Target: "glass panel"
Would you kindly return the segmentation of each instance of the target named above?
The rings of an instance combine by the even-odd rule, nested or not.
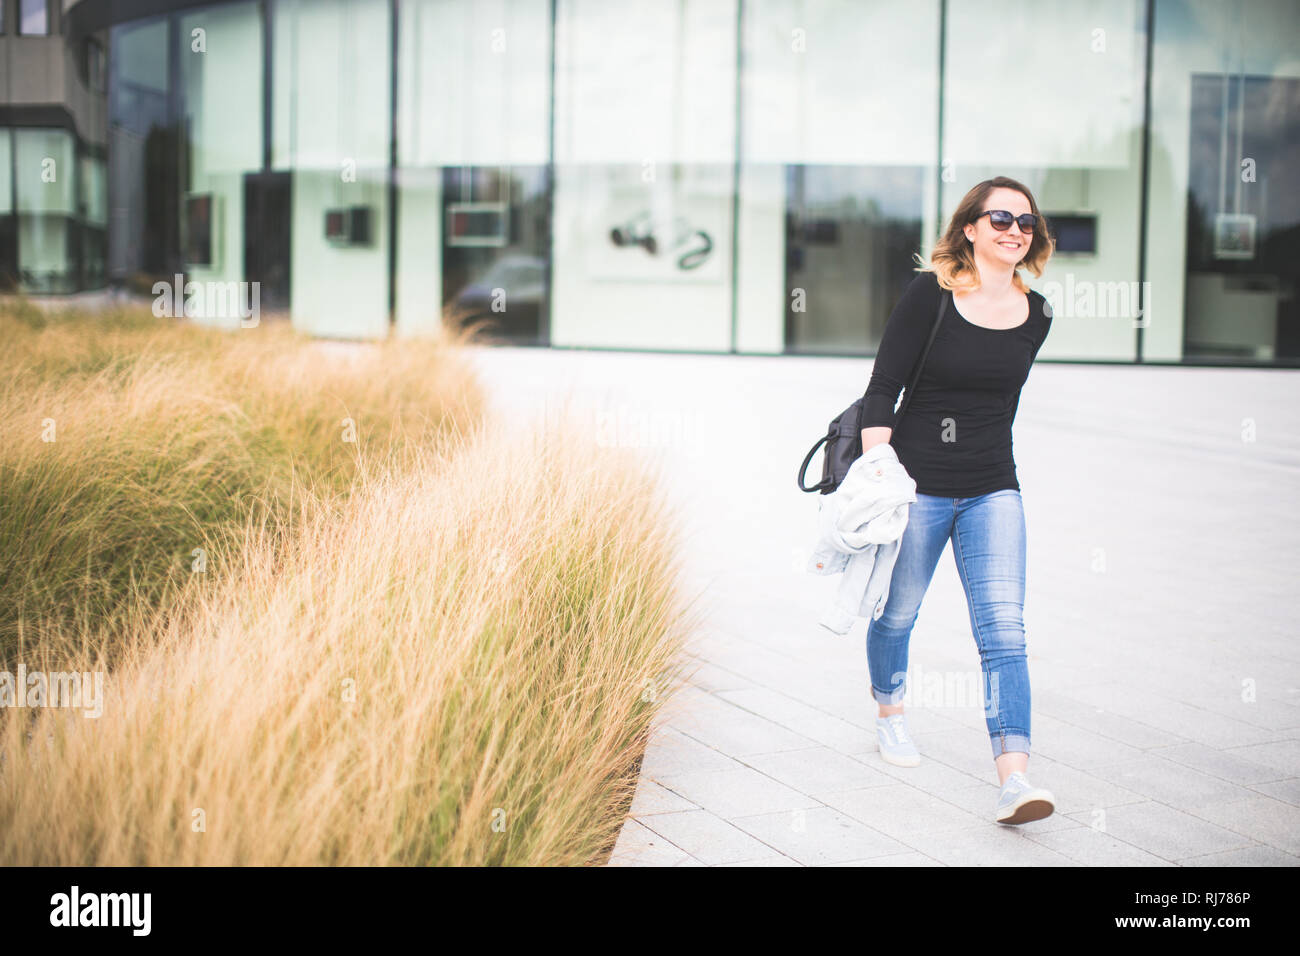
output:
[[[83,253],[84,287],[95,288],[104,286],[106,274],[106,230],[87,227],[83,229]]]
[[[107,179],[106,166],[104,160],[89,156],[80,156],[79,161],[79,177],[81,218],[78,230],[80,234],[81,288],[97,288],[104,285],[106,276],[106,250],[108,215]]]
[[[1096,0],[1075,4],[1053,4],[1047,17],[1041,4],[1024,0],[948,0],[942,229],[965,192],[982,180],[1005,174],[1027,185],[1048,220],[1062,224],[1057,250],[1040,279],[1022,270],[1022,278],[1049,298],[1054,310],[1053,330],[1039,355],[1046,358],[1134,360],[1138,324],[1138,210],[1140,201],[1145,3],[1141,0]]]
[[[17,189],[17,208],[19,213],[50,213],[75,214],[75,179],[74,142],[71,132],[59,129],[14,129],[15,147],[15,177]]]
[[[59,215],[19,215],[18,221],[19,277],[25,292],[58,293],[75,291],[76,284],[70,247],[73,237],[70,218]]]
[[[106,169],[104,161],[90,157],[80,157],[80,168],[83,206],[82,215],[87,222],[100,227],[106,226],[108,220],[108,201],[106,187]]]
[[[345,159],[359,167],[387,167],[389,156],[390,37],[387,0],[279,0],[275,3],[273,26],[275,67],[273,165],[280,168],[340,170]]]
[[[799,351],[865,354],[875,350],[892,307],[914,275],[910,255],[920,250],[934,220],[938,91],[938,2],[909,5],[839,0],[760,0],[745,4],[742,153],[737,344],[742,351]],[[906,95],[900,95],[900,77],[906,77]]]
[[[1249,363],[1300,358],[1300,62],[1295,59],[1295,39],[1300,33],[1300,8],[1287,0],[1221,3],[1160,0],[1156,3],[1152,88],[1152,166],[1149,195],[1150,222],[1164,224],[1149,236],[1148,269],[1156,304],[1144,343],[1144,358]]]
[[[244,175],[259,170],[262,162],[262,19],[257,3],[249,2],[205,9],[179,18],[179,70],[181,125],[186,134],[180,181],[180,243],[187,280],[215,283],[244,281],[245,214]],[[206,317],[215,322],[237,321],[239,304],[252,301],[249,292],[241,289],[239,297],[212,298],[213,305],[226,304],[221,314]]]
[[[443,224],[442,281],[444,313],[456,324],[475,323],[493,337],[544,345],[544,319],[546,315],[546,256],[548,240],[545,167],[525,167],[453,167],[443,169],[441,220]]]
[[[292,174],[283,170],[246,175],[244,179],[244,258],[245,280],[258,282],[259,299],[262,310],[287,310],[290,305],[292,251]]]
[[[31,36],[47,34],[48,29],[46,0],[21,0],[20,7],[20,34]]]
[[[142,135],[152,127],[166,122],[168,82],[167,75],[167,25],[164,19],[115,27],[111,33],[113,82],[112,120],[116,124]]]
[[[328,170],[303,169],[292,173],[292,205],[291,314],[295,327],[317,335],[348,338],[383,338],[388,332],[387,292],[388,288],[386,202],[386,171],[359,170],[355,181],[342,181],[338,173]],[[359,236],[351,224],[356,216],[369,221]],[[339,232],[326,233],[332,226],[331,215],[336,222],[346,218],[348,224]]]
[[[11,292],[17,288],[18,274],[16,239],[17,226],[13,214],[12,169],[12,130],[0,128],[0,291]]]
[[[292,171],[291,315],[295,326],[317,335],[343,337],[383,337],[388,329],[387,200],[391,69],[390,6],[387,0],[280,0],[274,6],[273,161],[277,169]]]
[[[551,336],[552,344],[726,350],[731,338],[731,269],[737,4],[732,0],[663,2],[617,5],[591,0],[563,0],[557,4],[554,224]]]
[[[785,338],[788,351],[801,351],[862,354],[877,348],[891,309],[914,276],[912,254],[920,250],[925,171],[922,167],[801,164],[787,166],[785,249],[786,286],[783,299],[787,308]]]
[[[470,165],[543,165],[548,161],[550,43],[549,0],[407,0],[402,4],[399,37],[399,164],[404,167]]]
[[[18,234],[18,276],[25,290],[33,292],[63,292],[76,290],[75,257],[72,252],[75,235],[70,229],[70,220],[76,211],[76,183],[75,144],[71,133],[64,130],[13,130]]]
[[[164,19],[113,27],[110,33],[110,66],[112,74],[109,120],[109,150],[108,173],[111,196],[108,269],[110,278],[124,282],[137,291],[149,293],[155,279],[171,282],[178,267],[177,158],[179,151],[175,129],[168,119],[168,26]]]
[[[0,215],[7,215],[11,213],[13,200],[12,189],[12,135],[11,130],[0,128]]]
[[[548,0],[416,0],[402,4],[399,34],[399,131],[397,317],[399,331],[414,332],[434,326],[444,313],[457,322],[479,322],[489,334],[519,342],[544,342],[549,215],[546,198],[550,99],[550,14]]]

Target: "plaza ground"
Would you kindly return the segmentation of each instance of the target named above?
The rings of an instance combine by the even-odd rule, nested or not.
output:
[[[908,719],[923,760],[917,769],[887,766],[877,752],[864,649],[865,621],[838,637],[815,623],[839,580],[806,573],[819,497],[796,489],[797,466],[828,421],[866,388],[870,359],[688,355],[517,348],[476,348],[474,360],[499,411],[517,417],[554,415],[565,392],[596,442],[637,446],[662,467],[688,526],[683,587],[706,611],[706,624],[689,645],[692,680],[669,703],[647,750],[638,791],[611,865],[1295,865],[1300,862],[1300,643],[1295,639],[1300,549],[1300,374],[1296,371],[1056,364],[1035,364],[1020,400],[1014,444],[1029,536],[1025,626],[1032,686],[1030,780],[1055,792],[1058,811],[1046,820],[1009,828],[992,821],[998,783],[979,701],[964,690],[979,678],[979,661],[950,545],[944,552],[912,635],[910,667],[916,694]],[[949,690],[921,696],[919,677]]]

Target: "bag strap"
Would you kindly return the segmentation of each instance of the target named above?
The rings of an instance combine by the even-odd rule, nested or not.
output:
[[[941,289],[940,299],[935,320],[928,340],[919,360],[917,368],[911,381],[907,388],[902,404],[895,417],[894,429],[901,420],[918,384],[927,356],[936,337],[939,326],[945,314],[947,305],[951,298],[951,291]]]
[[[797,479],[800,490],[804,492],[812,492],[820,490],[828,485],[830,479],[824,478],[811,487],[805,486],[806,472],[813,456],[819,448],[830,440],[831,432],[817,441],[805,457],[801,465]]]
[[[902,405],[895,415],[893,428],[896,429],[912,397],[920,378],[928,354],[935,339],[941,322],[946,312],[947,303],[951,298],[951,292],[941,288],[937,312],[928,339],[906,388]],[[860,437],[861,431],[861,415],[867,401],[865,392],[858,413],[858,428],[855,435]]]

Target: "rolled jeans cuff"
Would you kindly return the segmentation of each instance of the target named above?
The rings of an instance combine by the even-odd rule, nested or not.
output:
[[[1030,753],[1030,740],[1027,735],[1016,733],[990,735],[994,760],[1004,753],[1015,752]]]
[[[890,691],[878,689],[872,686],[871,691],[873,698],[879,703],[887,705],[897,705],[903,703],[906,689],[905,685],[901,684],[895,691]]]

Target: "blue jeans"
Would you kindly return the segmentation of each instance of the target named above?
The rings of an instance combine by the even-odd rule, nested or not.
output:
[[[1008,751],[1030,753],[1030,690],[1023,619],[1026,559],[1026,536],[1021,494],[1015,489],[1006,489],[975,497],[961,498],[918,495],[916,503],[911,506],[882,616],[868,623],[867,650],[873,697],[884,704],[902,703],[905,687],[909,639],[922,600],[947,541],[951,536],[955,561],[966,595],[972,631],[979,651],[983,676],[984,712],[995,758]]]

